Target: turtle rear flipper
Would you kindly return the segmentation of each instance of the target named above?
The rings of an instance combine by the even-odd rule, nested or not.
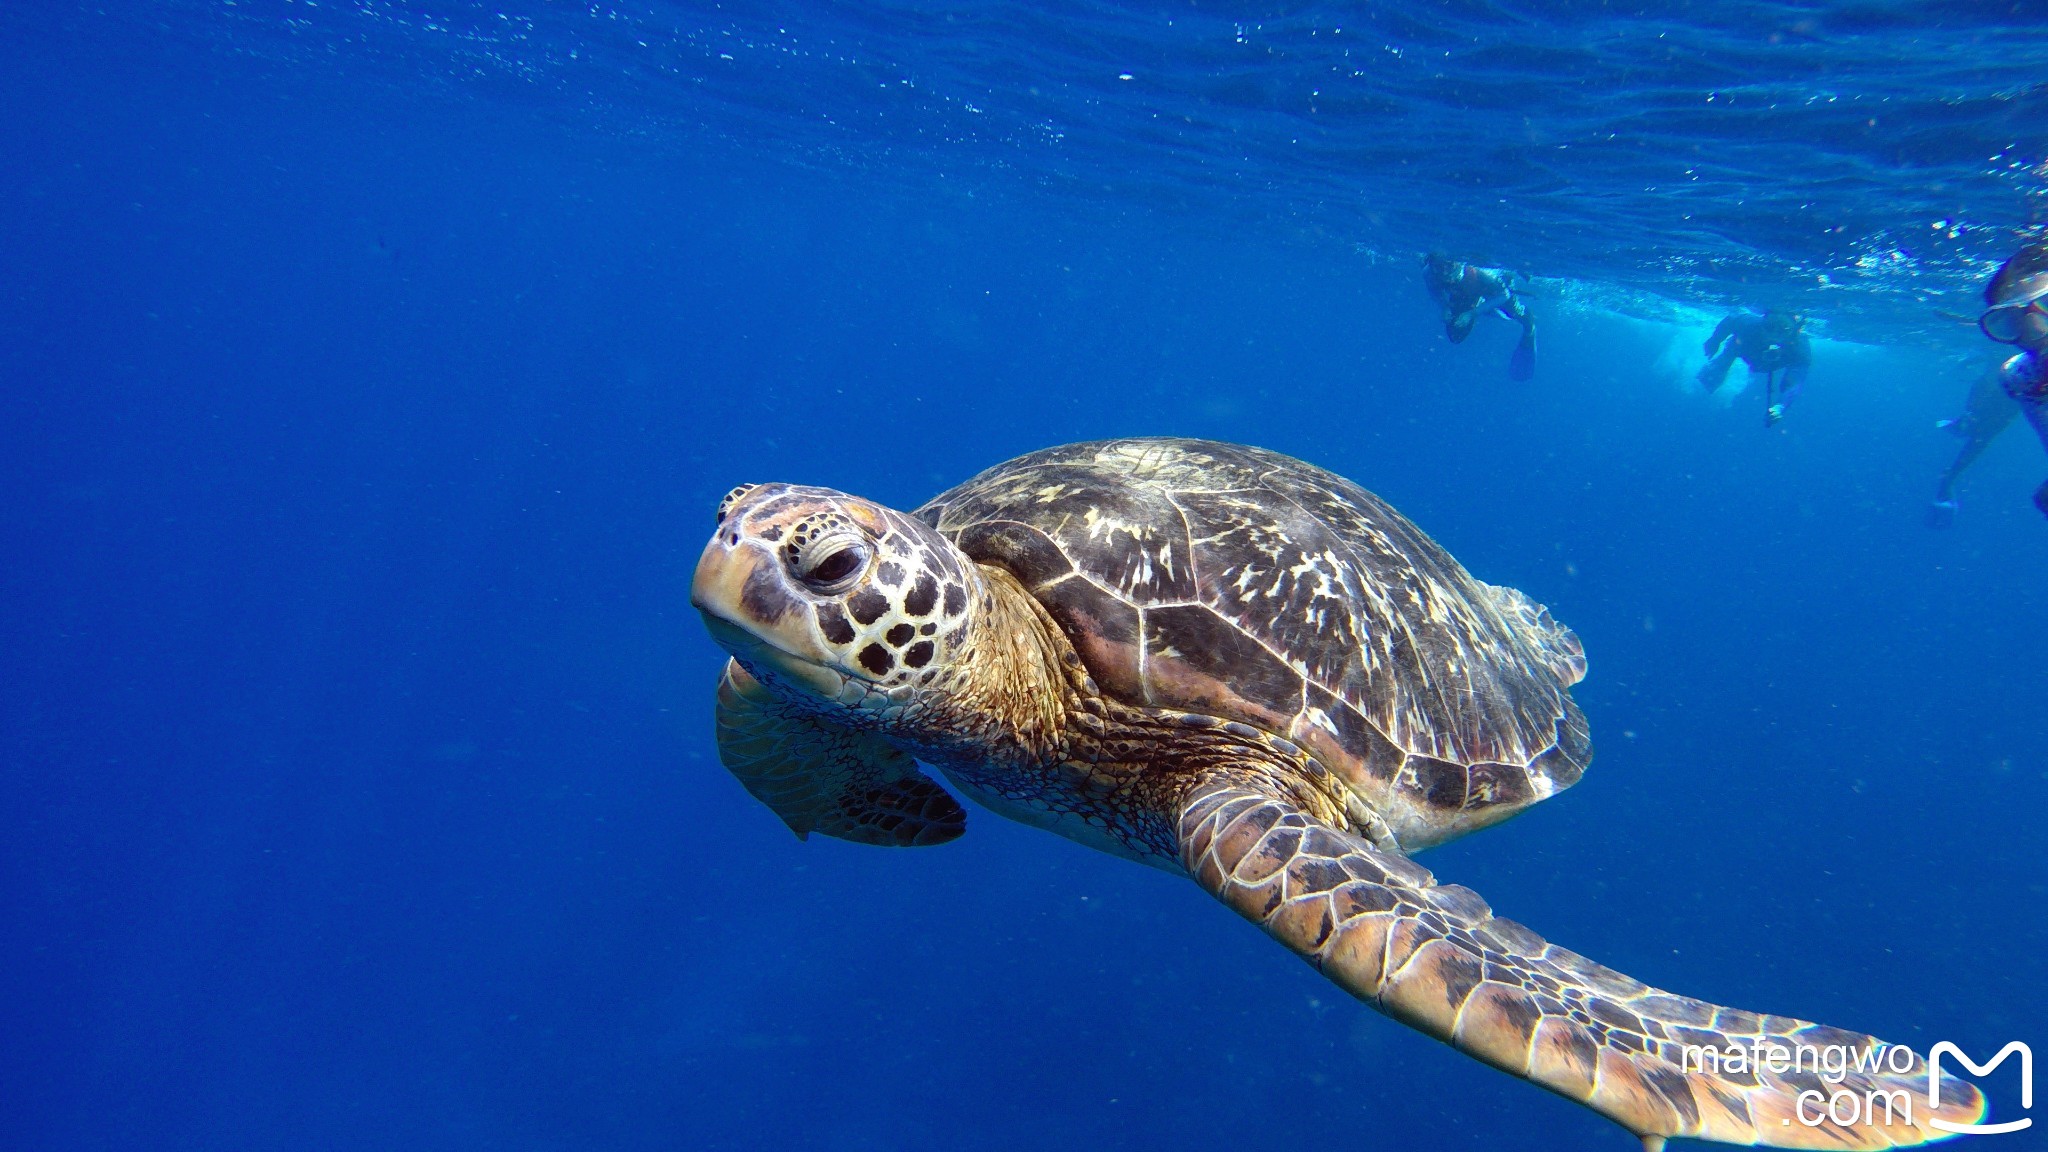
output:
[[[1928,1104],[1928,1067],[1918,1055],[1863,1035],[1793,1019],[1724,1008],[1660,991],[1543,940],[1518,923],[1495,918],[1481,897],[1460,886],[1439,886],[1425,868],[1314,820],[1294,805],[1219,778],[1197,789],[1178,817],[1182,862],[1197,882],[1372,1006],[1479,1059],[1591,1107],[1638,1135],[1653,1152],[1670,1136],[1789,1148],[1882,1149],[1944,1139],[1955,1126],[1976,1123],[1986,1112],[1982,1095],[1965,1082],[1944,1078],[1938,1108]],[[1833,1121],[1828,1104],[1837,1092],[1851,1093],[1860,1107],[1848,1125]]]
[[[780,704],[735,660],[729,661],[717,691],[715,715],[720,760],[753,796],[772,809],[801,840],[814,831],[840,839],[878,846],[924,846],[950,841],[963,833],[965,814],[957,800],[921,772],[913,759],[873,734],[841,728]]]

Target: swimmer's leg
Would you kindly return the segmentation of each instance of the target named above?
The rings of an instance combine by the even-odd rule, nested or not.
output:
[[[1728,373],[1737,357],[1737,348],[1732,340],[1719,353],[1705,364],[1696,377],[1699,383],[1709,392],[1715,391],[1724,384]]]

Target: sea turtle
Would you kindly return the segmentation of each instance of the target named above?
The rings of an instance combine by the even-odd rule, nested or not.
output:
[[[1373,1007],[1482,1060],[1594,1108],[1639,1135],[1652,1152],[1672,1135],[1778,1147],[1875,1149],[1923,1143],[1984,1114],[1982,1095],[1952,1079],[1929,1108],[1925,1062],[1864,1035],[1667,994],[1547,942],[1461,886],[1439,884],[1406,854],[1500,820],[1576,782],[1591,757],[1585,719],[1567,691],[1587,670],[1579,640],[1525,595],[1477,581],[1438,545],[1380,499],[1337,475],[1267,450],[1186,439],[1130,439],[1053,447],[993,467],[908,515],[834,490],[785,484],[741,485],[723,499],[691,592],[715,640],[731,654],[715,699],[722,762],[793,830],[882,845],[937,845],[964,831],[965,810],[916,763],[934,765],[960,792],[1003,815],[1190,878]],[[1887,1103],[1838,1123],[1825,1104],[1839,1091]]]

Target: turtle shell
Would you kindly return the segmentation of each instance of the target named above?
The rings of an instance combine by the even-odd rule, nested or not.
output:
[[[1520,592],[1479,582],[1423,532],[1377,497],[1337,475],[1277,453],[1224,443],[1163,438],[1090,442],[1043,450],[1000,464],[930,501],[916,513],[976,560],[1008,569],[1057,619],[1103,692],[1130,704],[1202,713],[1255,726],[1306,748],[1384,818],[1404,849],[1426,847],[1504,818],[1578,780],[1591,757],[1585,718],[1566,690],[1586,672],[1578,638]]]

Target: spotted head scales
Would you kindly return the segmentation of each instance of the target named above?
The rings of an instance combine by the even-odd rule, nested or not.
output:
[[[969,595],[982,592],[980,576],[946,541],[922,523],[882,506],[824,489],[772,484],[737,487],[720,504],[717,530],[698,564],[692,596],[721,642],[737,643],[741,660],[756,675],[807,686],[833,702],[874,718],[908,704],[916,687],[932,682],[942,654],[949,655],[962,643]]]

